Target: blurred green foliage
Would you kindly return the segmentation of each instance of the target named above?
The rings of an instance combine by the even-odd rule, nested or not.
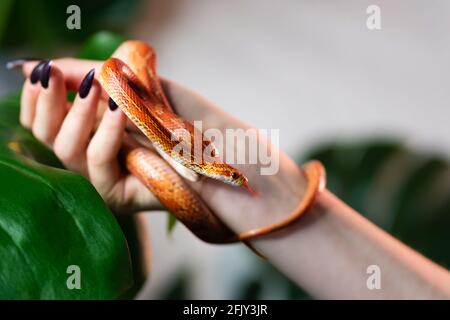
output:
[[[330,143],[319,146],[300,159],[297,163],[301,164],[310,159],[317,159],[323,162],[327,171],[327,187],[345,202],[379,226],[405,243],[446,268],[450,268],[450,163],[442,156],[410,150],[400,142],[390,138],[350,143]],[[269,280],[278,288],[283,288],[282,296],[287,299],[310,299],[304,291],[267,263],[260,261],[252,279],[242,282],[241,287],[238,291],[242,299],[259,299],[264,297],[267,292],[265,285]]]
[[[5,299],[113,299],[122,295],[132,286],[132,277],[128,250],[125,238],[117,222],[93,186],[82,176],[60,169],[61,165],[52,152],[36,140],[30,132],[20,126],[18,121],[19,107],[19,95],[14,95],[0,100],[0,195],[0,298]],[[69,290],[66,284],[69,276],[66,269],[72,265],[79,266],[81,273],[81,289]]]
[[[166,300],[182,300],[191,299],[189,290],[191,286],[191,275],[187,269],[180,269],[171,282],[165,289],[159,297],[159,299]]]
[[[322,160],[327,169],[327,173],[329,177],[329,188],[351,206],[387,231],[433,260],[448,268],[450,267],[450,212],[450,164],[444,157],[410,150],[401,144],[390,140],[382,140],[368,143],[344,144],[333,144],[321,147],[312,153],[311,157]]]
[[[105,31],[101,31],[94,34],[87,39],[81,47],[76,57],[83,59],[101,60],[105,60],[109,58],[116,49],[125,39],[125,38],[117,34],[110,32]]]
[[[48,0],[44,1],[32,0],[1,0],[0,5],[0,48],[22,48],[35,54],[48,54],[53,51],[72,44],[80,44],[90,35],[100,30],[109,30],[117,33],[126,34],[125,27],[131,24],[140,0],[80,0],[75,2],[66,0]],[[81,10],[81,29],[69,30],[66,26],[66,21],[70,14],[66,13],[67,7],[74,4],[78,5]]]

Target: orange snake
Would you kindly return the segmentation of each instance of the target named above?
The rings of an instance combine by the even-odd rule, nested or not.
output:
[[[125,161],[127,169],[142,182],[171,213],[203,241],[214,243],[225,243],[237,241],[243,241],[281,229],[298,219],[312,204],[318,192],[324,187],[325,179],[324,169],[319,161],[312,161],[304,166],[304,173],[308,182],[305,193],[299,204],[285,220],[268,226],[236,234],[229,229],[208,207],[176,171],[173,166],[173,160],[198,174],[236,186],[249,187],[247,178],[235,168],[218,160],[214,145],[208,140],[189,122],[179,117],[172,109],[164,93],[156,71],[156,56],[154,51],[148,44],[138,41],[126,41],[117,49],[112,58],[104,62],[100,74],[100,83],[109,96],[150,141],[160,155],[144,147],[130,148],[125,151]],[[201,148],[197,151],[195,147],[196,141],[194,137],[199,137]],[[181,145],[183,152],[172,152]],[[207,154],[208,160],[204,159]]]

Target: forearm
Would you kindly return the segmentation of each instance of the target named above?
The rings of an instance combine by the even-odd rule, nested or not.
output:
[[[289,277],[317,298],[345,299],[408,298],[450,298],[450,275],[448,271],[432,262],[377,227],[334,196],[328,191],[324,191],[318,198],[313,208],[295,224],[282,231],[272,235],[253,240],[252,244],[276,266]],[[368,289],[367,282],[369,275],[366,270],[371,264],[380,267],[381,289]]]

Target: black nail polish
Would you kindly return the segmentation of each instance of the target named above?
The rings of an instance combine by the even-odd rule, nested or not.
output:
[[[47,61],[44,60],[44,61],[39,62],[34,68],[31,73],[30,78],[30,82],[33,84],[37,83],[39,81],[42,68],[42,67]]]
[[[118,106],[113,100],[110,96],[108,100],[109,109],[112,111],[116,110],[118,107]]]
[[[93,81],[95,73],[95,69],[91,69],[84,78],[81,83],[79,89],[79,94],[80,98],[85,98],[89,93],[92,86]]]
[[[22,67],[26,62],[33,61],[38,61],[42,59],[34,58],[20,58],[18,59],[12,60],[7,62],[6,65],[6,69],[10,70],[17,67]]]
[[[40,81],[43,88],[48,88],[49,81],[51,69],[51,61],[47,61],[42,67],[40,74]]]

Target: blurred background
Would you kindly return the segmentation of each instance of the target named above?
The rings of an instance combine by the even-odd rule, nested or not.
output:
[[[450,154],[450,44],[446,30],[450,30],[450,2],[443,0],[433,2],[404,0],[290,1],[276,2],[249,0],[236,2],[196,0],[171,1],[157,0],[78,1],[81,11],[81,30],[66,29],[67,7],[72,2],[60,1],[2,0],[0,4],[0,62],[23,56],[50,58],[69,55],[83,55],[87,39],[95,33],[106,30],[124,37],[145,40],[154,46],[159,56],[158,67],[160,74],[193,89],[228,112],[258,128],[280,129],[280,147],[300,163],[311,157],[322,159],[328,169],[330,189],[377,224],[442,265],[450,268],[450,169],[448,161]],[[199,241],[179,223],[169,235],[166,214],[162,212],[150,215],[146,218],[152,245],[152,272],[137,298],[192,298],[196,299],[249,298],[308,298],[307,294],[242,245],[212,246]],[[20,73],[2,70],[0,74],[0,96],[19,90],[23,80]],[[381,7],[381,30],[368,30],[366,9],[371,3]]]

